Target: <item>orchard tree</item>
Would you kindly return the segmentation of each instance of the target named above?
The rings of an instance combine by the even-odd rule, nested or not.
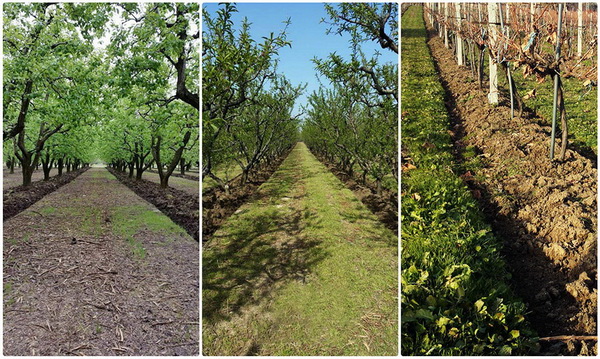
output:
[[[356,165],[362,172],[362,182],[366,184],[368,175],[375,180],[377,193],[381,192],[384,178],[390,174],[397,182],[398,170],[397,153],[398,139],[397,135],[398,75],[397,63],[380,63],[378,53],[368,59],[359,45],[366,41],[377,41],[382,48],[397,53],[397,5],[392,3],[378,4],[354,3],[344,3],[336,6],[326,5],[326,9],[330,17],[328,33],[349,33],[351,37],[350,44],[352,51],[350,59],[345,59],[335,53],[331,54],[325,59],[314,59],[317,71],[329,81],[331,89],[315,91],[309,98],[308,115],[303,127],[303,138],[309,148],[317,154],[336,164],[350,176],[354,176]]]
[[[92,43],[93,38],[102,34],[107,17],[107,8],[102,4],[35,3],[31,4],[8,3],[4,7],[4,80],[3,84],[5,96],[3,100],[4,118],[4,140],[16,139],[15,155],[21,164],[23,173],[23,185],[30,185],[33,171],[39,164],[46,141],[57,133],[65,133],[93,116],[94,106],[94,90],[97,86],[97,72],[101,67],[101,61],[98,55],[92,53],[93,48]]]
[[[196,110],[191,110],[189,106],[185,106],[181,103],[172,103],[167,106],[158,107],[150,116],[140,113],[147,121],[152,123],[151,151],[160,179],[161,187],[166,188],[170,177],[179,163],[183,155],[184,151],[189,151],[194,148],[198,140],[199,135],[198,130],[198,120]]]
[[[276,35],[272,33],[258,42],[251,38],[249,21],[244,19],[239,30],[235,30],[231,18],[237,10],[233,4],[224,4],[214,17],[204,10],[203,55],[203,160],[202,177],[209,177],[216,181],[222,189],[228,192],[230,179],[226,171],[225,175],[217,174],[216,170],[237,164],[241,171],[240,183],[244,185],[261,166],[274,160],[282,155],[293,146],[297,139],[299,120],[291,114],[295,102],[306,86],[294,86],[283,76],[276,73],[279,50],[292,44],[286,39],[286,30],[290,20],[285,22],[285,27]]]
[[[167,3],[157,4],[121,4],[122,29],[113,36],[109,50],[116,59],[111,69],[116,78],[110,86],[116,89],[113,93],[114,100],[126,98],[129,116],[134,118],[135,127],[130,127],[127,133],[117,141],[125,147],[120,149],[129,152],[129,156],[119,155],[119,161],[126,161],[132,177],[134,166],[137,171],[136,178],[140,179],[145,170],[155,162],[161,181],[161,187],[167,187],[169,179],[174,170],[181,162],[185,152],[197,145],[198,135],[199,86],[198,82],[199,72],[198,44],[199,40],[199,8],[197,4]]]
[[[329,16],[329,20],[321,20],[331,26],[326,33],[331,34],[341,34],[346,33],[351,36],[350,45],[353,51],[351,59],[345,60],[335,54],[330,54],[327,60],[318,59],[314,60],[319,71],[330,80],[337,81],[342,77],[351,72],[360,74],[369,80],[371,88],[379,95],[385,97],[392,97],[397,103],[398,99],[397,78],[397,65],[385,64],[379,64],[378,54],[367,59],[360,47],[361,43],[369,41],[375,41],[383,48],[398,54],[398,8],[396,3],[341,3],[336,6],[326,4],[325,8]]]
[[[119,62],[114,71],[119,72],[121,83],[126,89],[128,84],[133,83],[146,89],[149,94],[153,94],[156,84],[163,85],[172,81],[176,84],[167,97],[151,95],[147,98],[148,102],[156,102],[167,104],[175,100],[180,100],[199,111],[198,77],[199,69],[198,44],[199,40],[199,5],[195,3],[147,3],[143,4],[129,3],[119,4],[122,10],[123,28],[113,36],[111,47],[113,55],[117,56]],[[167,68],[165,73],[165,63]]]

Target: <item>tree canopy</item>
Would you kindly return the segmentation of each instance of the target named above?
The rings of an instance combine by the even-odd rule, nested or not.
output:
[[[171,3],[135,4],[80,3],[7,3],[4,7],[4,82],[3,110],[5,162],[18,161],[23,169],[23,184],[29,185],[33,170],[42,162],[58,165],[60,173],[65,162],[68,170],[99,159],[120,169],[135,167],[139,177],[153,162],[157,167],[164,187],[175,167],[183,161],[182,168],[198,162],[199,58],[199,6],[195,4]]]

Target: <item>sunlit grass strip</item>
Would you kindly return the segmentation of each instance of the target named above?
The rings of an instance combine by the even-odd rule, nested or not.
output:
[[[493,234],[480,213],[476,202],[463,182],[453,170],[455,166],[451,152],[451,139],[448,132],[449,120],[444,103],[444,93],[427,46],[421,6],[412,6],[402,18],[402,146],[411,159],[411,166],[405,167],[402,178],[401,241],[401,284],[402,334],[401,351],[403,355],[497,355],[524,354],[537,347],[533,333],[524,319],[525,305],[513,296],[508,285],[509,275],[500,254],[501,243]]]

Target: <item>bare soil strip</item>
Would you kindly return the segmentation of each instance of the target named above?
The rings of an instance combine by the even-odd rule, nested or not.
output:
[[[138,180],[128,178],[127,174],[108,168],[108,171],[112,173],[118,180],[141,197],[151,203],[176,223],[185,229],[190,236],[199,242],[199,200],[198,195],[194,195],[171,187],[164,189],[157,183],[142,179]],[[200,188],[198,184],[195,188]]]
[[[187,174],[181,175],[181,173],[172,173],[171,177],[175,177],[182,178],[194,181],[199,181],[199,172],[193,172],[189,171],[185,173]],[[158,174],[158,172],[153,170],[147,170],[146,173],[151,173]]]
[[[3,220],[6,220],[18,214],[32,205],[48,194],[56,190],[62,186],[70,182],[88,169],[89,168],[83,168],[78,170],[66,173],[59,177],[53,177],[46,181],[40,181],[32,183],[31,185],[26,187],[20,186],[9,188],[4,187],[3,212]]]
[[[484,164],[478,173],[465,173],[461,176],[471,188],[475,197],[479,199],[494,228],[506,240],[505,255],[513,275],[515,290],[528,302],[532,313],[528,317],[541,336],[572,335],[595,335],[597,330],[596,316],[597,308],[597,217],[597,172],[593,162],[573,150],[567,150],[565,162],[551,162],[548,157],[550,128],[538,125],[536,119],[510,118],[510,109],[504,106],[493,107],[488,104],[486,95],[481,92],[466,68],[459,68],[451,53],[437,36],[430,36],[428,43],[448,94],[447,107],[453,119],[454,127],[451,132],[455,140],[458,154],[467,146],[473,146]],[[595,352],[595,342],[580,342],[580,346]],[[569,352],[579,353],[572,343]],[[555,145],[560,148],[560,141]]]
[[[366,207],[371,210],[386,227],[398,235],[398,194],[385,189],[378,195],[376,192],[376,185],[367,181],[367,184],[363,184],[340,169],[333,164],[328,162],[325,158],[312,154],[322,163],[356,195]]]
[[[200,186],[198,178],[183,178],[176,176],[171,175],[169,179],[169,187],[185,192],[198,198],[200,193]],[[160,178],[158,173],[150,172],[146,171],[143,175],[143,179],[156,183],[160,184]]]
[[[4,350],[3,355],[199,355],[199,266],[198,243],[151,205],[137,196],[103,168],[92,168],[74,181],[42,199],[29,209],[4,222]]]
[[[203,232],[202,234],[203,242],[209,240],[211,235],[243,204],[247,202],[256,192],[258,188],[262,183],[266,182],[288,156],[292,149],[291,149],[280,158],[267,164],[259,169],[257,173],[251,178],[249,182],[243,185],[240,184],[240,176],[230,183],[230,189],[228,193],[216,186],[203,191],[202,196],[202,202],[203,206],[202,213]]]

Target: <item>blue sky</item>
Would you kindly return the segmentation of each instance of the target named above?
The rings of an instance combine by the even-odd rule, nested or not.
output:
[[[277,35],[284,27],[283,21],[291,18],[287,39],[292,42],[292,48],[286,47],[280,50],[278,71],[282,73],[295,85],[302,83],[308,84],[304,93],[296,103],[294,114],[298,113],[301,105],[305,105],[307,101],[307,95],[318,89],[319,85],[316,75],[317,73],[311,60],[315,57],[320,58],[326,58],[329,53],[335,52],[347,59],[350,59],[349,36],[332,35],[325,35],[329,25],[320,22],[322,18],[329,19],[322,3],[236,3],[238,11],[232,18],[237,28],[245,16],[251,23],[250,32],[253,38],[257,41],[273,32]],[[368,57],[377,50],[381,53],[380,62],[398,62],[398,55],[387,49],[382,49],[375,41],[362,44],[363,53]],[[204,3],[203,7],[212,15],[221,7],[216,3]],[[320,81],[326,82],[325,78]]]

